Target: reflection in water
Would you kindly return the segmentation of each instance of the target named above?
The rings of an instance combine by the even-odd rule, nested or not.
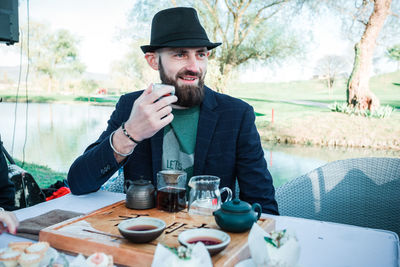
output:
[[[28,122],[28,136],[25,154],[25,161],[48,166],[56,171],[67,172],[74,159],[83,153],[86,147],[97,139],[106,126],[114,107],[96,106],[81,104],[44,104],[30,103],[29,107]],[[328,162],[346,158],[378,156],[379,157],[399,157],[400,153],[386,150],[356,149],[348,149],[344,148],[336,149],[313,147],[291,146],[283,145],[263,144],[265,156],[270,171],[274,180],[274,185],[279,186],[292,179],[308,172]],[[2,127],[0,133],[6,149],[11,152],[15,103],[0,103],[0,118]],[[25,133],[25,104],[20,103],[18,107],[17,122],[15,137],[15,145],[12,157],[22,160],[22,152]]]
[[[292,179],[308,172],[326,163],[328,161],[316,158],[310,157],[301,157],[294,154],[290,154],[286,152],[281,152],[278,147],[270,148],[266,145],[264,145],[264,155],[267,162],[268,168],[273,178],[274,186],[277,187],[283,184]],[[300,149],[295,147],[294,147],[293,150]]]
[[[329,162],[343,159],[367,157],[400,157],[400,151],[384,150],[378,150],[362,148],[346,148],[342,147],[334,148],[324,148],[312,146],[280,145],[268,143],[264,143],[263,146],[266,160],[274,182],[275,188],[297,177],[307,173]]]
[[[25,153],[25,161],[48,166],[56,171],[67,172],[74,159],[81,154],[88,145],[96,140],[101,133],[106,128],[106,123],[114,107],[101,107],[78,104],[66,105],[68,104],[41,104],[29,103],[28,126],[28,135]],[[14,103],[0,103],[0,115],[3,126],[0,133],[6,149],[11,152],[14,117]],[[22,160],[23,154],[23,146],[25,134],[25,104],[19,104],[18,109],[13,157]]]

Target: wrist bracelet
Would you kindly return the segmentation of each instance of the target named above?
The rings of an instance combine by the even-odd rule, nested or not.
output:
[[[126,154],[118,152],[114,147],[112,143],[112,138],[114,134],[117,131],[113,131],[110,135],[109,140],[110,145],[112,149],[117,155],[121,156],[126,157],[132,154],[134,150],[134,148],[128,153]]]
[[[125,122],[123,122],[121,126],[124,134],[125,134],[126,138],[127,137],[133,142],[137,144],[141,143],[141,141],[137,141],[129,135],[129,134],[125,128]]]

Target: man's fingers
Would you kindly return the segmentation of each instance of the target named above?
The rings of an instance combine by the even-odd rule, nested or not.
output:
[[[172,87],[164,86],[166,87],[161,87],[159,90],[153,91],[149,94],[145,96],[146,102],[147,103],[153,103],[157,100],[164,96],[169,96],[173,95],[171,94],[174,90],[174,88]]]
[[[162,97],[159,101],[155,102],[153,107],[155,112],[165,107],[170,105],[170,104],[174,103],[178,100],[176,96],[172,95],[170,96]]]
[[[161,119],[161,127],[160,129],[171,123],[174,117],[172,113],[169,113],[168,115]]]
[[[0,221],[0,234],[4,232],[5,232],[6,228]]]
[[[18,221],[15,216],[12,212],[4,212],[0,217],[0,221],[4,222],[2,223],[6,225],[7,225],[8,232],[11,233],[15,234],[16,232],[16,228],[18,225]]]
[[[138,101],[141,102],[139,101],[147,96],[147,95],[151,94],[152,90],[152,84],[150,84],[142,93],[138,98],[136,101],[140,100]]]
[[[14,223],[15,227],[18,227],[19,226],[19,222],[14,213],[12,212],[9,213],[11,218]]]
[[[170,106],[166,106],[162,108],[157,112],[157,114],[159,119],[163,119],[162,118],[168,115],[172,112],[172,107]]]
[[[148,94],[152,93],[153,84],[151,83],[144,91],[143,93],[147,95]]]

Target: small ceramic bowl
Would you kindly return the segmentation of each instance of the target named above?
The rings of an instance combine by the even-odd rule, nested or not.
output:
[[[118,229],[121,234],[130,241],[136,243],[146,243],[151,241],[159,237],[164,230],[166,226],[165,222],[160,219],[152,217],[139,217],[136,218],[125,220],[118,225]]]
[[[230,242],[231,238],[228,234],[222,231],[214,229],[201,228],[199,229],[192,229],[184,231],[180,234],[179,233],[178,239],[179,243],[185,246],[199,242],[203,242],[210,254],[212,256],[220,252],[226,248]]]

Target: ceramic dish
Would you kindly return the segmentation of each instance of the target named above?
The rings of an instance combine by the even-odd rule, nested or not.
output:
[[[226,248],[230,242],[230,236],[226,233],[220,230],[212,229],[200,228],[202,229],[193,229],[187,230],[178,235],[178,239],[179,243],[187,247],[190,244],[194,244],[198,242],[203,242],[210,254],[212,256],[218,253]]]
[[[157,238],[164,230],[166,226],[165,222],[157,218],[149,217],[140,217],[126,220],[118,224],[118,229],[122,235],[130,241],[136,243],[146,243],[151,241]]]

